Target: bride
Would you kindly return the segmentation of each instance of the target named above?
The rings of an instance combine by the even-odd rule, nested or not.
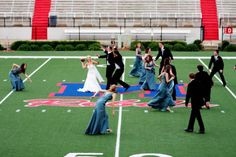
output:
[[[82,66],[85,70],[86,67],[88,70],[87,77],[85,81],[84,86],[83,88],[80,88],[76,91],[81,92],[97,92],[101,90],[101,88],[99,84],[99,82],[104,82],[103,78],[102,77],[98,71],[95,65],[100,63],[98,63],[98,62],[91,59],[91,56],[89,56],[87,57],[87,61],[85,64],[85,59],[81,59]]]

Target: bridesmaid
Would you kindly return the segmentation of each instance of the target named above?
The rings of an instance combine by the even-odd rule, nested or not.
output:
[[[148,55],[145,59],[144,67],[145,69],[146,77],[144,82],[141,87],[141,89],[146,90],[156,90],[155,72],[154,66],[158,66],[154,61],[151,55]]]
[[[10,70],[9,77],[11,82],[12,88],[15,91],[22,91],[24,88],[24,84],[20,76],[21,73],[24,74],[28,81],[29,80],[31,83],[32,81],[28,75],[26,73],[27,64],[23,63],[24,64],[20,64],[22,65],[20,66],[16,64],[13,64],[12,67],[11,72]]]
[[[138,43],[136,46],[136,58],[132,69],[129,74],[130,74],[130,76],[136,77],[140,77],[141,73],[142,63],[142,58],[141,47],[141,43]]]
[[[100,92],[104,92],[105,94],[97,100],[96,104],[95,111],[94,111],[89,124],[85,132],[85,134],[91,135],[104,134],[112,132],[113,131],[109,128],[108,119],[108,114],[106,113],[105,106],[107,101],[112,100],[112,102],[114,102],[116,98],[116,85],[112,85],[108,90],[101,90]],[[114,108],[114,104],[112,110],[112,115],[114,116],[115,113]],[[93,96],[92,98],[95,97],[95,96],[98,92],[96,92]]]
[[[178,83],[177,78],[177,74],[175,66],[170,63],[172,61],[168,58],[165,58],[164,60],[164,64],[162,69],[161,72],[161,73],[164,72],[165,67],[168,65],[170,66],[170,74],[174,76],[175,77],[174,80],[170,81],[168,84],[169,91],[172,96],[172,97],[175,102],[176,98],[176,92],[175,87]]]
[[[171,111],[169,107],[172,106],[176,105],[175,104],[169,91],[168,84],[169,83],[174,80],[175,76],[170,73],[170,66],[168,65],[166,66],[165,67],[164,72],[161,73],[158,77],[160,80],[161,78],[161,83],[158,88],[157,93],[148,103],[148,107],[149,106],[155,109],[158,109],[164,112],[167,111]]]
[[[146,73],[144,65],[145,67],[145,58],[149,55],[151,54],[151,48],[146,48],[145,51],[145,53],[142,57],[142,64],[141,62],[142,66],[141,64],[140,74],[139,81],[139,85],[142,85],[144,82],[146,78]]]

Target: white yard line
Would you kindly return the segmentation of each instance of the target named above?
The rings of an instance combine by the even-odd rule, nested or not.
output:
[[[9,58],[14,59],[23,59],[21,58],[30,59],[49,59],[47,58],[56,59],[76,59],[87,58],[87,56],[0,56],[0,58],[7,59]],[[175,56],[174,59],[209,59],[209,56]],[[232,56],[225,56],[221,58],[225,59],[236,59],[236,57]],[[135,56],[123,56],[124,59],[135,59]],[[99,57],[95,56],[91,56],[91,57],[96,59],[97,58]]]
[[[32,76],[39,70],[52,59],[50,58],[49,58],[41,65],[28,76],[30,77]],[[10,95],[11,97],[11,95],[14,91],[13,90],[7,94],[0,102],[0,106]],[[24,79],[23,82],[24,82],[28,79]]]
[[[68,154],[63,157],[92,157],[103,156],[103,153],[68,153]]]
[[[122,111],[123,113],[122,109],[123,109],[121,105],[119,107],[119,115],[118,120],[117,135],[116,144],[115,153],[115,157],[119,157],[120,149],[120,143],[121,133],[122,117]],[[122,76],[122,81],[126,80],[125,79],[125,69],[124,72]],[[121,94],[120,97],[120,101],[123,101],[123,94]],[[126,58],[124,58],[124,66],[126,63]]]
[[[236,96],[228,86],[225,86],[225,87],[228,91],[234,98],[235,100],[236,98]],[[208,66],[199,58],[198,60],[204,65],[206,69],[208,69],[209,72]],[[213,76],[223,85],[222,80],[221,82],[220,78],[216,75]]]

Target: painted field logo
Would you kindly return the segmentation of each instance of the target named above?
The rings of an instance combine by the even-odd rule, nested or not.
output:
[[[61,87],[57,93],[53,93],[49,94],[49,97],[90,97],[94,94],[93,93],[89,92],[80,92],[76,91],[80,88],[83,88],[84,84],[82,83],[58,83],[57,86]],[[117,92],[121,94],[125,94],[139,92],[141,86],[139,85],[132,85],[127,91],[122,87],[119,86],[117,89]],[[176,87],[176,93],[177,97],[181,98],[185,97],[186,93],[185,87],[188,85],[184,84],[178,84]],[[139,94],[138,96],[141,98],[148,97],[152,97],[156,95],[157,91],[146,91],[145,94]],[[104,89],[106,88],[106,85],[102,84],[101,83],[101,88]],[[158,89],[159,84],[156,84],[156,89]]]
[[[68,107],[93,107],[97,104],[94,102],[92,102],[88,99],[75,99],[75,97],[90,97],[95,93],[87,92],[80,92],[76,91],[84,85],[80,83],[60,83],[56,86],[61,86],[60,90],[56,93],[52,93],[49,95],[50,99],[40,99],[24,100],[28,104],[24,106],[27,107],[32,107],[47,106]],[[113,102],[116,107],[122,106],[123,107],[147,107],[147,102],[141,102],[141,100],[137,99],[128,99],[130,100],[117,101]],[[140,85],[133,85],[127,90],[129,91],[124,92],[124,88],[120,87],[117,88],[118,93],[122,94],[135,93],[135,92],[139,93],[140,89]],[[184,98],[186,94],[185,87],[187,86],[184,84],[177,84],[176,89],[177,97],[182,98],[180,97]],[[149,97],[150,98],[156,95],[157,91],[147,91],[143,94],[138,94],[138,97],[141,98]],[[184,100],[177,100],[175,105],[174,108],[185,107]],[[111,108],[112,104],[113,103],[109,102],[105,105]],[[214,107],[219,105],[213,104],[211,104],[210,107]],[[101,85],[102,89],[105,89],[106,85]],[[158,88],[159,84],[156,84],[157,88]]]
[[[67,107],[95,107],[96,103],[89,100],[83,99],[34,99],[30,100],[26,100],[23,102],[29,103],[24,107],[31,107],[48,106]],[[140,102],[140,100],[136,99],[129,99],[131,100],[115,101],[114,104],[117,107],[121,106],[124,107],[147,107],[147,102]],[[176,102],[176,106],[174,106],[174,108],[185,107],[184,100],[177,100]],[[113,103],[109,102],[105,105],[111,108],[112,104]],[[209,106],[212,107],[218,106],[220,105],[212,104]]]

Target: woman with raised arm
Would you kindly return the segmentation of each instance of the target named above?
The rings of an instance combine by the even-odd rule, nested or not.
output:
[[[84,86],[83,88],[80,88],[76,91],[81,92],[96,92],[101,90],[101,88],[99,84],[99,82],[104,82],[104,81],[102,77],[98,71],[95,65],[100,63],[94,60],[92,60],[90,56],[87,57],[87,61],[85,64],[85,59],[81,59],[82,66],[85,70],[87,67],[88,71],[87,76],[85,81]]]
[[[29,80],[31,83],[32,81],[28,75],[26,73],[27,64],[23,63],[20,66],[16,64],[13,64],[12,67],[11,72],[10,70],[9,77],[12,85],[12,89],[15,91],[22,91],[24,88],[24,84],[20,76],[21,73],[24,74],[28,81]]]
[[[154,61],[151,55],[149,55],[145,58],[144,65],[146,76],[145,80],[141,87],[142,90],[156,90],[155,72],[155,68],[153,67],[158,66]]]
[[[151,48],[146,48],[145,51],[145,53],[142,57],[142,63],[140,64],[142,64],[140,72],[139,83],[139,85],[142,85],[144,82],[146,78],[145,62],[145,58],[149,55],[151,55]]]
[[[158,109],[164,112],[167,111],[171,112],[170,107],[175,105],[175,102],[174,102],[169,90],[168,85],[171,81],[173,81],[175,77],[170,72],[170,65],[166,65],[168,66],[165,66],[164,72],[161,73],[158,77],[161,81],[161,82],[158,88],[157,93],[148,103],[148,107],[149,106],[155,109]]]
[[[95,93],[92,97],[92,98],[96,96],[99,92],[103,92],[105,94],[99,98],[96,102],[95,110],[94,111],[89,124],[85,132],[85,134],[91,135],[104,134],[112,132],[112,131],[109,127],[108,119],[108,115],[106,112],[105,106],[108,101],[111,100],[114,102],[116,98],[116,85],[111,85],[109,89],[107,90],[102,90]],[[112,104],[112,113],[113,117],[115,113],[114,107],[114,104]]]

